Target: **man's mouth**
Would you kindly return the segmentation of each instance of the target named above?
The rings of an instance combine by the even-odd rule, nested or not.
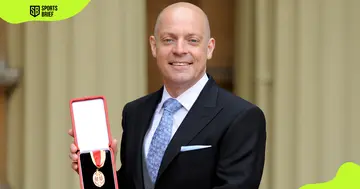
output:
[[[187,66],[193,64],[189,62],[171,62],[168,64],[175,66]]]

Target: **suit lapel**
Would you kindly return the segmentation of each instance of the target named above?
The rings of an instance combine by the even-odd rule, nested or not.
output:
[[[151,124],[152,118],[158,104],[161,99],[163,89],[162,88],[156,92],[141,104],[139,105],[137,113],[136,113],[138,117],[137,119],[137,123],[135,124],[137,131],[135,131],[134,141],[135,145],[136,153],[136,171],[135,180],[136,188],[141,189],[145,188],[144,187],[143,172],[142,162],[144,157],[143,156],[143,144],[145,135],[147,131]]]
[[[158,177],[159,179],[163,173],[171,162],[178,154],[180,152],[181,146],[186,145],[191,142],[192,139],[211,121],[222,108],[216,104],[218,92],[218,88],[214,81],[211,77],[207,83],[192,107],[176,132],[168,146],[163,158],[162,163],[159,170]]]

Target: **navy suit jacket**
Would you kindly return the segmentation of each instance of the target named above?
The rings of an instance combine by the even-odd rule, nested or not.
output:
[[[165,153],[155,185],[155,189],[258,189],[262,176],[265,158],[266,130],[266,124],[265,117],[261,109],[255,105],[219,87],[210,75],[209,80],[173,137]],[[143,170],[143,141],[146,133],[151,123],[153,114],[162,96],[162,89],[126,104],[123,110],[123,117],[122,122],[123,132],[120,151],[121,165],[118,175],[119,189],[144,189]],[[211,145],[210,148],[181,152],[181,147],[190,145]]]

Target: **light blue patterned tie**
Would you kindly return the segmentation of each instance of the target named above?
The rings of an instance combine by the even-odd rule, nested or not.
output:
[[[165,151],[169,142],[170,142],[171,138],[173,122],[173,114],[181,108],[183,106],[175,99],[170,98],[164,102],[163,109],[164,107],[163,115],[157,128],[152,139],[149,150],[147,158],[147,166],[150,177],[153,183],[155,183],[159,168]]]

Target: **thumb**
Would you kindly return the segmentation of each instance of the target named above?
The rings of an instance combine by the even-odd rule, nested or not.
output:
[[[118,143],[117,139],[113,139],[111,146],[111,147],[114,152],[115,156],[117,155],[118,148],[117,147]]]

